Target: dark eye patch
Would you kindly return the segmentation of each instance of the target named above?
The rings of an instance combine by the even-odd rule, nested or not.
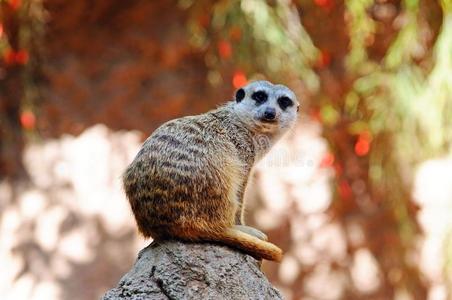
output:
[[[236,92],[236,101],[239,102],[243,100],[245,96],[245,92],[242,88],[240,89]]]
[[[267,93],[266,93],[263,91],[256,91],[258,92],[254,92],[251,97],[253,99],[259,104],[264,103],[266,100],[267,102],[268,97]]]
[[[293,105],[293,101],[288,97],[285,96],[278,98],[278,103],[280,107],[284,110],[288,107],[289,107]]]

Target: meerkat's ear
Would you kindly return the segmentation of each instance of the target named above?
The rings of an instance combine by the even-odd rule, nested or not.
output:
[[[243,100],[245,96],[245,91],[241,88],[238,90],[237,91],[235,95],[235,98],[236,102],[239,102]]]

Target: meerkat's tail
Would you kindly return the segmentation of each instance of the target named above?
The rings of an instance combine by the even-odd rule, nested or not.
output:
[[[250,255],[258,259],[264,259],[279,262],[282,260],[283,253],[280,248],[273,244],[260,239],[252,235],[234,228],[227,228],[223,230],[207,230],[198,228],[174,227],[161,226],[153,228],[152,232],[142,233],[146,236],[152,236],[156,240],[177,239],[194,242],[200,241],[211,242],[216,242],[241,250]]]
[[[236,229],[232,228],[227,228],[224,232],[220,233],[215,233],[215,235],[208,238],[206,240],[214,241],[219,242],[232,247],[237,248],[251,255],[256,258],[261,259],[261,258],[273,261],[280,262],[282,259],[283,253],[281,249],[275,245],[269,242],[264,241],[258,238],[246,233]]]

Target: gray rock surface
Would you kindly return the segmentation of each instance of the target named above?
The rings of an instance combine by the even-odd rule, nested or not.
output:
[[[174,241],[167,241],[152,244],[140,251],[137,261],[131,270],[123,276],[117,287],[110,290],[103,296],[102,300],[123,299],[213,299],[217,300],[226,299],[282,299],[280,292],[273,287],[261,271],[259,261],[250,256],[224,246],[205,243],[186,243]]]

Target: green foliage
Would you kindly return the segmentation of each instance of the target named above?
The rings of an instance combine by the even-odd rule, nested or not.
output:
[[[348,18],[350,19],[348,29],[351,38],[350,41],[350,51],[347,57],[346,64],[349,70],[358,71],[358,69],[372,69],[373,65],[368,59],[366,49],[366,41],[374,35],[376,28],[376,24],[372,19],[368,17],[366,12],[372,4],[372,0],[351,0],[346,2],[346,7],[348,14]]]
[[[393,6],[395,18],[382,21],[370,13],[380,5],[394,5],[372,0],[346,0],[344,9],[345,29],[349,41],[347,53],[342,57],[339,50],[334,54],[335,64],[330,66],[330,57],[320,64],[316,63],[323,53],[314,46],[316,41],[325,44],[323,26],[339,26],[334,23],[328,23],[334,9],[339,9],[334,0],[310,1],[277,1],[237,0],[233,1],[219,1],[212,4],[202,1],[192,2],[192,10],[198,3],[197,15],[212,12],[211,24],[207,26],[191,26],[194,35],[209,52],[215,63],[208,65],[214,69],[230,65],[231,61],[218,55],[213,43],[221,39],[232,42],[234,67],[246,70],[252,77],[264,73],[270,78],[286,81],[294,74],[305,83],[312,95],[312,104],[326,129],[325,135],[338,159],[335,163],[341,169],[346,168],[351,161],[360,163],[356,167],[366,175],[366,187],[371,198],[393,223],[400,239],[398,263],[408,275],[410,267],[403,261],[416,240],[417,226],[410,205],[412,179],[416,166],[426,159],[451,153],[452,129],[452,60],[452,0],[441,0],[443,21],[438,33],[433,32],[418,0],[402,0],[400,9]],[[364,149],[345,150],[347,142],[336,136],[349,138],[348,143],[359,137],[370,144],[369,151]],[[417,292],[414,276],[401,287],[414,296]],[[239,27],[242,33],[241,39],[231,40],[229,33],[233,27]],[[328,86],[332,78],[343,88],[342,95],[333,94],[334,85]],[[385,44],[378,40],[384,30],[392,34],[389,42]],[[338,187],[354,179],[347,175],[338,175]],[[299,17],[305,8],[311,14],[310,18]],[[376,46],[379,50],[379,55],[370,53]],[[339,131],[336,135],[327,133],[332,130]],[[327,18],[319,20],[319,14]]]
[[[234,46],[233,58],[234,64],[250,72],[256,70],[274,74],[281,74],[293,73],[298,75],[305,83],[308,88],[313,91],[318,90],[319,84],[317,76],[310,66],[318,56],[318,52],[301,23],[296,6],[287,1],[277,1],[270,5],[267,1],[253,0],[247,0],[237,1],[218,1],[213,3],[209,1],[199,1],[184,4],[194,11],[195,16],[189,24],[193,42],[200,47],[210,47],[208,67],[218,68],[225,58],[218,54],[212,43],[219,40],[225,40]],[[211,20],[210,27],[206,28],[199,19],[206,15],[207,10],[211,12]],[[232,33],[238,27],[240,31],[240,37],[235,37]]]

